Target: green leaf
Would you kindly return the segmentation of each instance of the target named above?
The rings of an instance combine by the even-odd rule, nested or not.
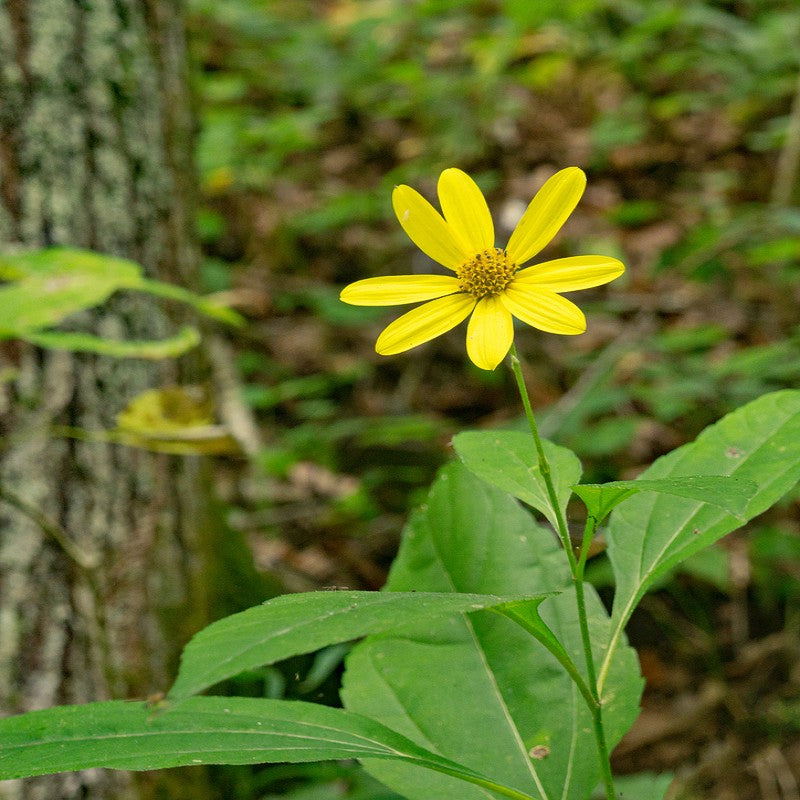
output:
[[[198,345],[200,341],[200,335],[196,328],[185,326],[175,336],[160,340],[118,340],[106,339],[83,333],[51,331],[34,331],[17,334],[19,338],[43,348],[68,350],[74,352],[90,352],[120,358],[137,358],[155,360],[179,356]]]
[[[104,302],[117,288],[114,282],[85,274],[74,273],[61,275],[30,277],[16,283],[0,287],[0,336],[6,338],[58,324],[68,316]]]
[[[178,676],[169,694],[170,699],[179,699],[199,692],[245,670],[272,663],[300,654],[312,652],[328,645],[360,638],[368,634],[402,627],[411,624],[427,623],[439,617],[473,611],[507,603],[513,598],[476,594],[413,592],[322,591],[284,595],[214,623],[198,633],[184,649]]]
[[[141,267],[131,261],[89,251],[67,248],[48,248],[0,256],[0,277],[14,282],[0,288],[0,335],[9,336],[56,325],[70,315],[103,303],[113,292],[122,287],[137,287],[141,280]]]
[[[346,707],[379,720],[422,745],[544,800],[586,800],[601,776],[589,711],[576,686],[553,655],[519,625],[491,610],[443,619],[369,637],[348,655],[342,695]],[[390,591],[499,592],[506,593],[557,592],[540,605],[541,619],[575,664],[584,664],[574,594],[566,558],[551,530],[536,525],[531,515],[504,492],[473,476],[456,462],[443,469],[430,491],[426,505],[410,519],[387,586]],[[365,765],[380,781],[413,800],[486,800],[487,793],[405,765],[365,761]],[[637,717],[641,684],[635,652],[625,646],[614,657],[604,708],[609,743],[612,747]],[[587,606],[596,661],[603,657],[602,645],[608,640],[608,617],[597,595],[587,586]]]
[[[570,655],[549,627],[540,616],[539,607],[544,598],[535,601],[525,600],[512,602],[492,609],[507,617],[518,624],[546,647],[571,677],[589,705],[593,705],[595,701],[590,689]]]
[[[181,287],[144,278],[142,267],[130,260],[81,249],[55,247],[0,256],[0,278],[12,282],[0,288],[0,338],[19,337],[57,325],[71,315],[104,303],[116,290],[131,289],[176,300],[191,306],[201,313],[232,325],[243,325],[243,319],[233,311]],[[127,357],[137,347],[142,351],[161,345],[164,355],[140,355],[145,358],[161,358],[185,351],[188,334],[185,329],[177,336],[162,343],[132,343],[128,351],[104,344],[105,340],[92,338],[76,339],[75,349]],[[67,345],[42,344],[42,346],[63,347]]]
[[[640,492],[654,492],[698,500],[715,505],[742,519],[748,504],[757,491],[757,485],[751,481],[728,476],[691,476],[657,480],[646,479],[627,481],[617,481],[604,484],[585,484],[572,487],[573,492],[583,500],[589,513],[599,524],[615,506]]]
[[[0,255],[0,278],[11,281],[16,281],[32,278],[57,278],[73,274],[83,276],[104,284],[135,288],[141,283],[142,267],[131,260],[82,249],[59,247],[53,247]]]
[[[405,761],[429,770],[438,770],[462,780],[497,789],[497,785],[445,758],[424,749],[373,720],[340,709],[300,702],[247,698],[196,697],[162,711],[140,702],[117,701],[58,707],[0,719],[0,780],[97,767],[132,770],[146,770],[196,764],[250,764],[272,762],[301,762],[364,757]],[[528,795],[508,790],[503,794],[525,800]]]
[[[474,474],[491,484],[511,494],[541,512],[556,529],[557,521],[551,506],[546,485],[538,465],[538,456],[532,435],[516,431],[468,431],[456,435],[453,439],[453,445],[457,454],[466,467]],[[572,486],[578,482],[582,471],[580,462],[572,451],[545,440],[542,445],[550,463],[558,500],[564,514],[572,491]]]
[[[757,484],[757,489],[740,516],[735,516],[717,505],[692,498],[667,497],[661,494],[643,493],[631,499],[614,511],[607,535],[608,555],[616,577],[616,590],[612,619],[612,633],[607,654],[598,677],[602,685],[623,629],[640,598],[661,575],[694,553],[708,546],[773,505],[800,480],[800,391],[785,390],[765,395],[733,412],[702,432],[695,442],[686,445],[657,460],[641,477],[647,480],[665,480],[677,475],[719,476],[726,475]]]

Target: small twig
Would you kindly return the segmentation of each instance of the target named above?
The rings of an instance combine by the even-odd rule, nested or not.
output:
[[[253,456],[261,449],[261,437],[252,411],[243,400],[241,394],[241,384],[234,368],[233,350],[226,340],[218,335],[207,336],[206,342],[212,365],[220,417],[247,456]]]
[[[760,793],[763,800],[800,800],[800,789],[789,765],[780,750],[776,746],[772,745],[765,750],[758,754],[750,763],[750,770],[755,773],[759,786]]]
[[[68,557],[72,559],[82,570],[89,571],[96,569],[100,563],[100,556],[95,553],[87,553],[74,542],[63,528],[36,508],[15,494],[0,487],[0,501],[4,502],[21,512],[35,523],[43,532],[57,543]]]
[[[800,167],[800,72],[799,70],[796,88],[791,109],[786,133],[786,137],[777,162],[775,178],[772,188],[770,203],[771,208],[783,208],[791,205],[793,189],[797,179],[798,171]]]
[[[747,540],[740,538],[731,538],[729,542],[728,555],[728,570],[731,586],[731,631],[733,642],[739,646],[743,646],[749,639],[749,619],[747,590],[751,581],[751,564]]]
[[[800,800],[800,788],[791,768],[784,755],[776,746],[772,746],[768,751],[766,756],[773,771],[774,776],[782,794],[783,800]]]
[[[781,800],[774,785],[773,776],[769,768],[765,758],[762,756],[752,761],[751,769],[755,774],[759,787],[759,793],[761,800]]]

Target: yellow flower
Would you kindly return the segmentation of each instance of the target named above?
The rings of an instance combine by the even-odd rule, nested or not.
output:
[[[587,179],[581,169],[572,166],[554,174],[535,195],[503,250],[495,246],[493,221],[482,191],[468,175],[457,168],[446,169],[439,178],[438,191],[443,216],[414,189],[402,184],[393,190],[393,207],[404,230],[422,251],[455,275],[407,275],[370,278],[350,284],[340,293],[342,302],[367,306],[397,305],[429,301],[396,319],[377,338],[376,352],[388,356],[408,350],[450,330],[469,316],[466,341],[469,358],[480,368],[492,371],[504,359],[513,342],[513,317],[543,331],[569,335],[583,333],[587,325],[581,309],[558,293],[598,286],[616,278],[625,271],[622,262],[606,256],[576,256],[547,261],[524,269],[520,269],[552,240],[576,206],[584,190]]]

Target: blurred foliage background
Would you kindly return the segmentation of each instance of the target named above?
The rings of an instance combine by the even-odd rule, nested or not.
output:
[[[218,480],[230,525],[247,535],[258,569],[277,575],[288,590],[338,586],[380,588],[407,511],[420,500],[437,467],[452,455],[448,438],[464,426],[517,425],[520,411],[510,371],[478,371],[465,358],[463,328],[405,355],[382,359],[372,350],[376,335],[397,311],[346,306],[337,301],[340,286],[358,278],[432,269],[392,218],[391,187],[406,182],[433,199],[439,171],[457,165],[475,177],[487,195],[503,242],[538,187],[558,168],[577,164],[589,173],[588,192],[546,257],[595,252],[618,256],[629,268],[624,278],[587,296],[588,333],[572,339],[520,328],[517,340],[545,435],[576,450],[586,464],[586,481],[631,477],[661,454],[691,439],[708,423],[763,392],[798,385],[800,273],[800,6],[792,0],[190,0],[190,34],[200,129],[196,149],[202,187],[198,223],[204,247],[203,290],[224,293],[251,324],[233,338],[238,376],[263,438],[247,482],[233,479],[238,467],[220,462]],[[642,723],[616,752],[619,772],[676,770],[676,798],[800,798],[800,644],[797,639],[800,554],[796,497],[779,510],[691,563],[644,603],[631,628],[649,686]],[[286,771],[228,772],[236,797],[387,798],[392,796],[356,773],[296,767]],[[252,692],[335,694],[331,681],[343,654],[323,653],[300,681],[272,673],[253,677]],[[608,584],[601,555],[592,561],[597,585]]]

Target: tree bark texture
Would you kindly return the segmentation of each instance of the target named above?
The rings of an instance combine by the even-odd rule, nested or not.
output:
[[[196,576],[202,568],[203,513],[196,461],[157,455],[112,444],[53,436],[54,425],[93,430],[113,428],[115,415],[138,393],[176,379],[174,365],[54,352],[5,341],[0,350],[0,713],[8,714],[54,705],[124,697],[143,697],[167,687],[175,671],[177,648],[202,624],[204,603]],[[73,245],[133,258],[152,276],[191,286],[197,265],[192,216],[192,131],[181,1],[177,0],[0,0],[0,248]],[[121,800],[145,796],[204,797],[198,772],[187,771],[167,789],[120,772],[90,770],[53,777],[0,783],[1,800]],[[96,333],[123,338],[157,338],[175,330],[158,302],[125,294],[82,320]]]

